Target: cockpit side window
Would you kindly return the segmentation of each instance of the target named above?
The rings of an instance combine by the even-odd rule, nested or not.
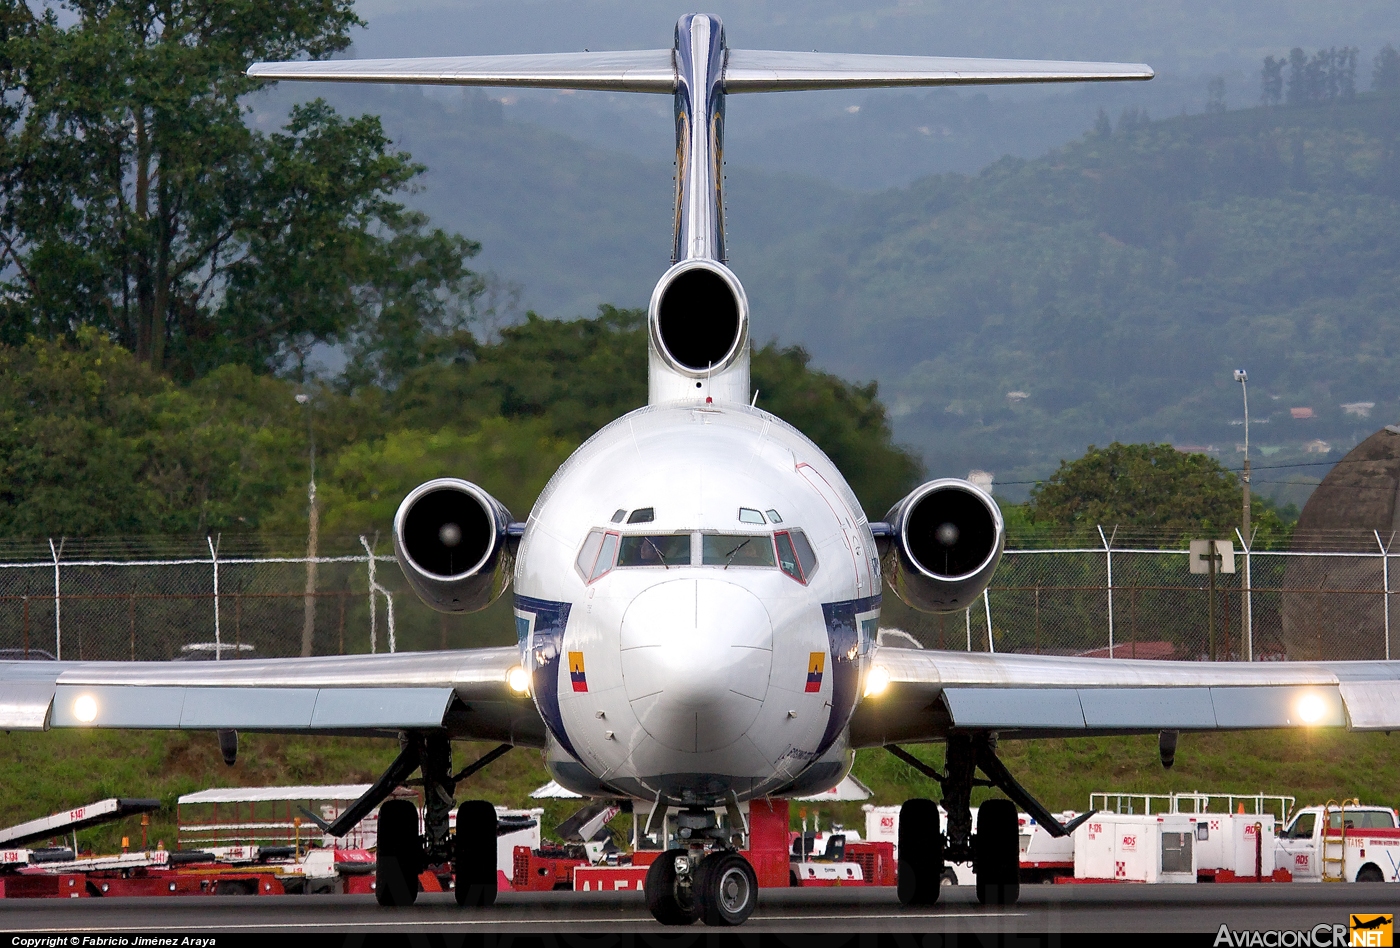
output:
[[[805,585],[805,579],[802,573],[792,541],[790,533],[786,531],[779,531],[775,536],[778,565],[783,572],[795,580]]]
[[[691,536],[687,533],[675,535],[630,535],[621,537],[618,560],[618,567],[657,566],[668,568],[675,566],[690,566]]]
[[[793,528],[790,532],[792,542],[801,570],[804,582],[810,582],[819,565],[813,549],[802,530]]]
[[[619,534],[608,532],[604,534],[599,554],[593,567],[588,580],[590,584],[612,570],[618,547]]]
[[[602,545],[604,533],[602,530],[595,529],[590,531],[585,540],[576,560],[576,569],[585,582],[589,582]]]
[[[702,564],[721,566],[773,567],[777,565],[774,554],[774,545],[769,535],[739,535],[703,534],[702,539]]]

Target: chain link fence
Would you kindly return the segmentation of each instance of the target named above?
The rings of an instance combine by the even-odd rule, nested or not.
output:
[[[328,553],[312,559],[289,551],[290,543],[244,539],[229,543],[212,536],[195,540],[143,539],[0,545],[0,658],[87,660],[189,660],[387,652],[514,642],[513,623],[498,605],[477,617],[448,617],[429,610],[411,593],[396,562],[367,537],[337,538],[319,544]]]
[[[1007,550],[991,585],[978,604],[965,612],[945,617],[918,617],[911,632],[927,647],[1006,652],[1149,659],[1274,661],[1289,660],[1388,660],[1392,654],[1392,597],[1397,579],[1385,537],[1369,535],[1369,552],[1353,537],[1333,550],[1248,550],[1236,540],[1233,572],[1211,576],[1191,573],[1187,540],[1171,546],[1118,545],[1106,533],[1097,547],[1084,546]]]
[[[394,559],[367,537],[322,539],[327,554],[310,561],[285,540],[208,538],[193,540],[150,539],[0,545],[0,658],[60,658],[70,660],[165,660],[292,656],[306,652],[322,655],[512,644],[514,632],[509,596],[475,616],[445,616],[429,610],[411,593]],[[1208,576],[1190,573],[1186,541],[1140,545],[1105,533],[1098,544],[1008,549],[988,591],[972,609],[943,617],[901,613],[902,628],[929,648],[1153,659],[1284,660],[1388,659],[1392,653],[1392,555],[1378,534],[1367,551],[1358,538],[1338,539],[1333,550],[1282,551],[1235,548],[1235,572],[1217,574],[1213,593]]]

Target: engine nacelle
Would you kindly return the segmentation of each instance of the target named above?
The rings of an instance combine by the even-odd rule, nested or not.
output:
[[[946,477],[919,486],[891,509],[886,518],[889,526],[888,540],[881,544],[884,572],[894,592],[908,605],[923,612],[942,613],[966,610],[989,584],[1003,552],[1005,536],[1004,522],[997,503],[985,492],[968,481]]]
[[[418,486],[406,496],[396,513],[393,530],[395,555],[410,585],[424,602],[437,611],[452,613],[476,612],[487,607],[505,591],[511,580],[515,554],[509,533],[512,517],[506,507],[479,486],[457,478],[438,478]]]
[[[726,266],[713,260],[691,259],[677,263],[664,273],[654,288],[649,308],[649,401],[654,404],[678,400],[704,403],[708,399],[721,403],[749,402],[749,310],[746,295],[739,280]]]

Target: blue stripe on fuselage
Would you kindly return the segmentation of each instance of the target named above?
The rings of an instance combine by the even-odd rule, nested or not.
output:
[[[574,757],[578,755],[565,730],[560,710],[558,691],[564,635],[571,607],[571,603],[543,600],[515,595],[515,609],[520,612],[532,614],[534,618],[531,640],[527,645],[526,660],[531,674],[532,690],[537,707],[550,731],[565,750]]]
[[[839,602],[821,604],[829,639],[832,691],[830,716],[817,751],[817,756],[824,754],[832,745],[849,720],[858,696],[860,657],[868,651],[872,643],[868,629],[863,629],[856,619],[857,615],[878,609],[881,603],[881,595]]]

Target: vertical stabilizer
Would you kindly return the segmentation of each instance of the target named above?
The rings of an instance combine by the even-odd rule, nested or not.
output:
[[[718,17],[696,14],[680,17],[675,30],[675,70],[676,190],[673,265],[656,284],[649,308],[649,400],[652,404],[682,400],[703,403],[731,403],[749,400],[749,346],[747,297],[737,277],[724,265],[723,178],[724,73],[727,55],[723,25]]]

